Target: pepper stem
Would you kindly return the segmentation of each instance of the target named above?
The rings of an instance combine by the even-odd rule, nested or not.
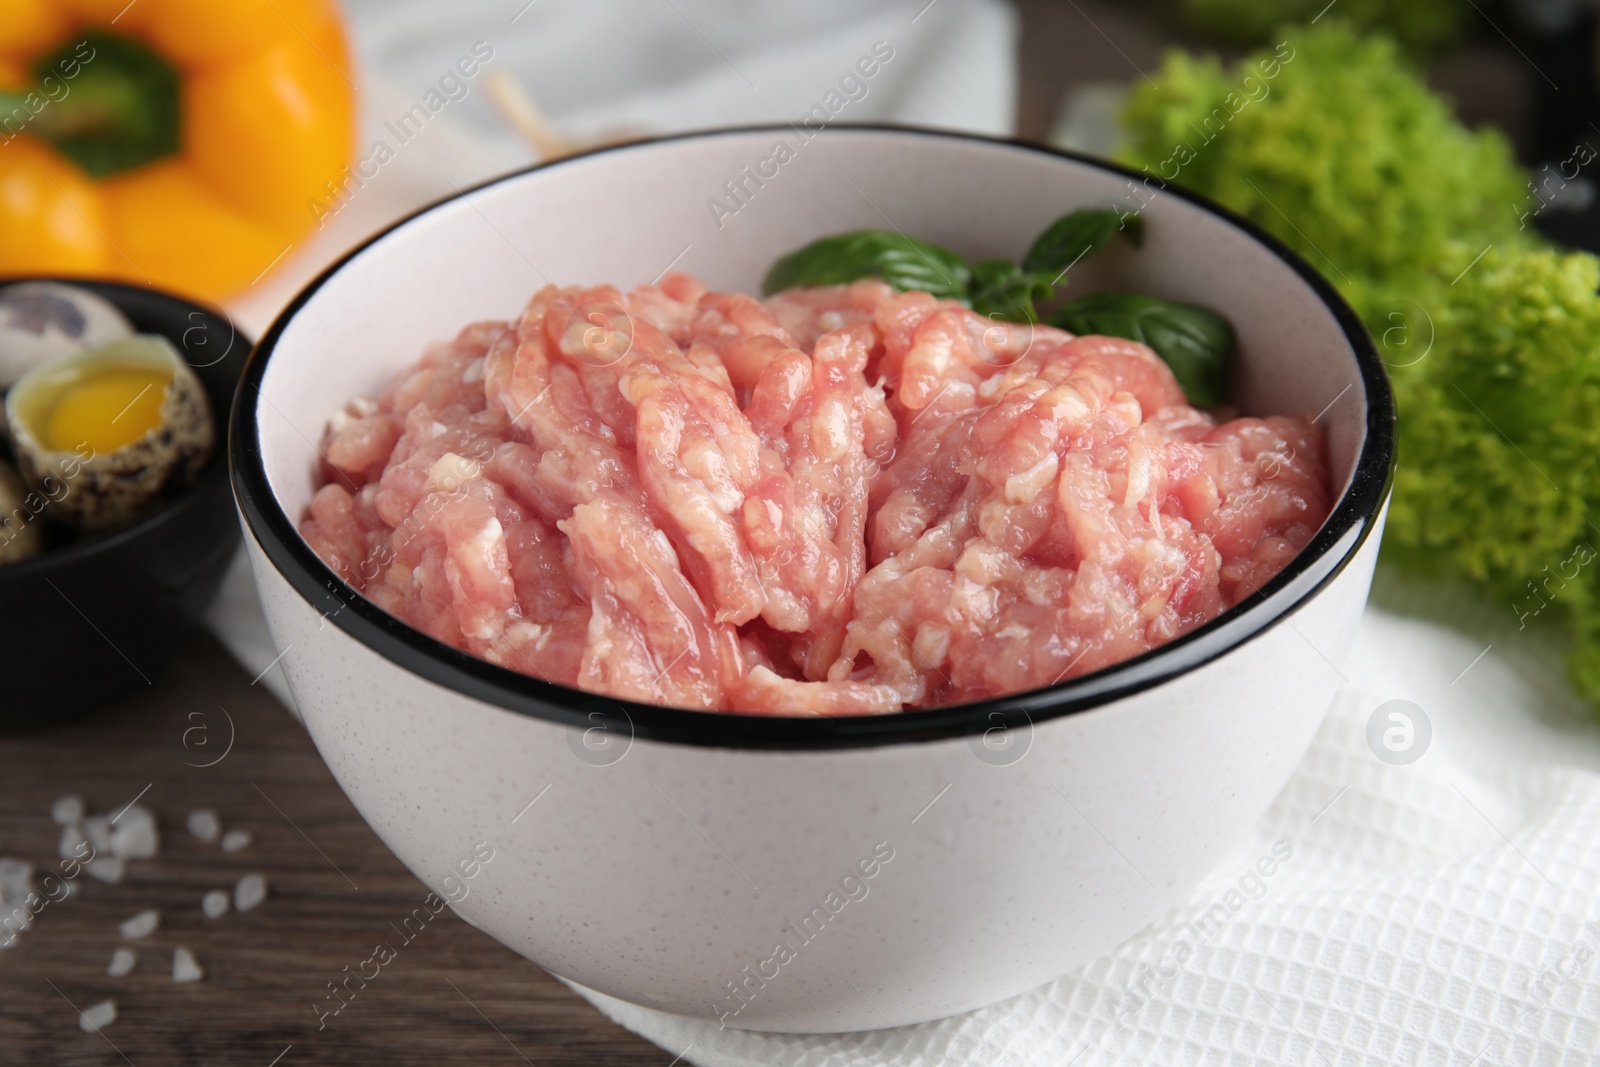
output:
[[[0,90],[0,145],[25,132],[49,143],[93,177],[104,178],[177,153],[180,146],[181,106],[179,73],[171,64],[145,46],[130,39],[97,31],[65,44],[39,58],[32,67],[36,85],[24,90]]]

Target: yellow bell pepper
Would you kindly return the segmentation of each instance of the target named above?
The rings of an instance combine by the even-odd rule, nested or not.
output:
[[[326,195],[326,182],[339,183],[351,161],[355,135],[353,75],[335,0],[0,0],[0,275],[55,274],[120,278],[212,301],[241,291],[258,279],[316,225],[311,205]]]

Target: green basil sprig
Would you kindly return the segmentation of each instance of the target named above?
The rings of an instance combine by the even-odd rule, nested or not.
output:
[[[764,279],[763,290],[766,295],[794,287],[847,284],[865,277],[878,277],[899,290],[923,290],[938,298],[968,301],[972,270],[963,258],[949,249],[895,232],[869,229],[843,233],[820,239],[775,261]]]
[[[1040,234],[1022,260],[1021,267],[1024,271],[1045,273],[1054,279],[1084,258],[1105,246],[1120,230],[1136,248],[1143,244],[1143,219],[1139,214],[1108,210],[1081,209],[1059,218]]]
[[[763,282],[766,295],[794,287],[847,284],[865,277],[879,277],[900,291],[921,290],[941,299],[957,300],[982,315],[999,320],[1030,324],[1041,321],[1035,303],[1052,299],[1072,267],[1111,242],[1119,231],[1136,247],[1143,246],[1143,217],[1115,210],[1081,209],[1058,218],[1035,240],[1020,264],[992,259],[971,265],[950,249],[893,231],[859,230],[823,238],[776,260]],[[1227,320],[1200,306],[1167,302],[1141,294],[1099,293],[1062,304],[1048,321],[1073,333],[1118,336],[1145,343],[1171,368],[1191,405],[1213,407],[1224,402],[1235,336]]]
[[[1236,339],[1228,320],[1207,309],[1195,305],[1169,302],[1141,294],[1104,292],[1087,296],[1065,303],[1051,317],[1050,323],[1076,334],[1096,334],[1126,338],[1146,344],[1169,366],[1190,403],[1198,407],[1215,407],[1225,400],[1230,358]]]
[[[974,311],[986,317],[1015,322],[1036,323],[1040,320],[1034,308],[1034,300],[1048,300],[1054,293],[1050,274],[1028,271],[1009,261],[996,259],[979,262],[973,266],[968,302]]]

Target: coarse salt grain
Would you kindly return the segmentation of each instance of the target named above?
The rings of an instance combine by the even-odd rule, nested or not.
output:
[[[58,845],[58,857],[64,860],[74,859],[83,860],[89,853],[90,844],[78,824],[67,824],[62,827]]]
[[[32,913],[26,905],[24,897],[8,897],[0,894],[0,939],[4,940],[8,947],[18,933],[30,929],[32,921]]]
[[[92,876],[101,881],[112,884],[120,883],[124,875],[124,860],[113,857],[97,857],[84,865],[84,869]]]
[[[33,869],[32,864],[25,861],[11,858],[0,858],[0,890],[11,888],[31,889]]]
[[[221,847],[226,852],[236,852],[245,848],[252,842],[252,836],[248,831],[237,829],[226,831],[221,840]]]
[[[119,931],[124,939],[138,939],[148,936],[156,930],[160,923],[160,913],[152,908],[136,914],[119,924]]]
[[[107,969],[107,974],[113,977],[124,977],[134,969],[137,959],[136,954],[130,949],[123,947],[115,949]]]
[[[117,1011],[114,1000],[105,1000],[91,1006],[80,1013],[79,1026],[85,1033],[95,1033],[110,1025],[117,1017]]]
[[[33,910],[27,902],[31,899],[37,901],[32,880],[33,868],[31,864],[21,860],[5,858],[0,860],[0,942],[7,948],[14,942],[16,932],[28,929],[31,925]]]
[[[210,919],[221,918],[229,909],[229,894],[224,890],[210,890],[204,894],[201,905],[204,915]]]
[[[109,817],[105,815],[86,816],[82,824],[82,829],[97,852],[109,851],[111,842],[111,829]]]
[[[152,859],[159,850],[159,835],[154,814],[147,809],[136,805],[131,805],[116,817],[116,821],[110,828],[110,850],[115,857],[122,859]]]
[[[84,818],[85,812],[84,803],[80,795],[70,794],[58,798],[54,803],[51,810],[52,818],[55,822],[65,825],[71,825],[79,822]]]
[[[189,813],[186,824],[189,831],[193,836],[204,842],[216,842],[221,832],[221,826],[220,819],[214,811],[207,809],[199,809]]]
[[[252,873],[244,876],[237,883],[234,894],[234,907],[241,912],[246,912],[259,905],[267,896],[267,886],[265,878],[259,874]]]
[[[177,947],[173,955],[173,979],[175,983],[184,983],[197,981],[203,977],[203,971],[190,951],[184,947]]]

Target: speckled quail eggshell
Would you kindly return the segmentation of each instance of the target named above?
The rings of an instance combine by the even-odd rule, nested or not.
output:
[[[93,293],[74,286],[50,282],[26,282],[0,288],[0,392],[7,389],[34,368],[52,360],[135,334],[132,325],[115,305]]]
[[[84,531],[97,532],[125,527],[158,509],[173,493],[193,483],[205,466],[214,445],[215,429],[204,385],[165,338],[143,334],[69,356],[32,371],[9,391],[5,404],[8,427],[22,476],[29,486],[51,498],[51,515]],[[93,453],[87,457],[77,452],[48,450],[23,415],[33,389],[60,390],[59,376],[102,364],[151,366],[158,363],[173,374],[160,409],[160,423],[142,437],[111,452]]]
[[[0,564],[22,561],[38,554],[42,547],[42,535],[31,509],[24,503],[28,490],[18,475],[5,461],[0,461]]]

